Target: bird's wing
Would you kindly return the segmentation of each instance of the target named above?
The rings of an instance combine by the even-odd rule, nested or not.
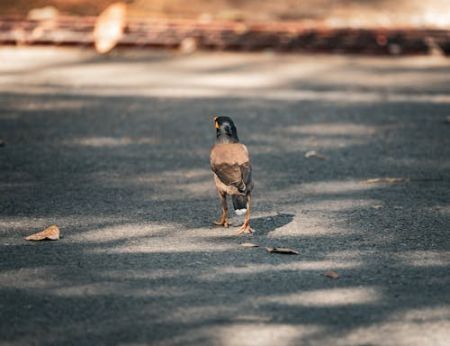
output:
[[[251,174],[252,170],[247,149],[244,145],[237,143],[231,144],[220,144],[213,146],[210,157],[211,169],[225,185],[234,186],[241,192],[245,192],[252,188],[252,183]]]
[[[225,185],[232,185],[238,187],[243,183],[242,175],[239,164],[228,164],[225,163],[212,166],[212,170]]]
[[[245,185],[245,191],[251,191],[253,187],[252,174],[252,167],[249,161],[239,166],[241,171],[242,180]]]

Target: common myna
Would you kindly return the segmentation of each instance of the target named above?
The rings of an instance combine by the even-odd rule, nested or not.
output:
[[[222,209],[222,213],[219,219],[213,223],[225,227],[229,227],[228,216],[227,195],[230,195],[232,200],[234,209],[237,215],[243,215],[245,212],[245,221],[237,234],[248,233],[253,233],[250,224],[251,193],[254,185],[252,179],[252,169],[248,151],[245,145],[240,143],[235,125],[231,118],[222,116],[214,118],[216,133],[216,140],[211,150],[210,157],[210,162],[211,168],[214,173],[214,181],[221,200]]]

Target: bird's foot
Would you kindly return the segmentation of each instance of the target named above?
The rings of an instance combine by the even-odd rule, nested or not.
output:
[[[235,234],[237,235],[248,234],[252,235],[254,231],[250,226],[249,224],[244,223],[237,233]]]
[[[222,218],[218,220],[213,222],[214,225],[219,226],[224,226],[222,227],[228,228],[229,226],[228,220],[226,218]]]

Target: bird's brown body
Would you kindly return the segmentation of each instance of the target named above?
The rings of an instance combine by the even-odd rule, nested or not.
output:
[[[228,144],[217,144],[213,146],[210,157],[210,161],[214,174],[215,184],[219,193],[225,193],[229,195],[240,195],[246,184],[246,175],[250,172],[251,168],[248,151],[245,145],[238,143],[232,143]]]
[[[226,117],[216,118],[217,139],[216,144],[211,148],[210,159],[211,168],[214,173],[214,181],[221,200],[222,208],[222,214],[220,219],[214,223],[228,228],[228,208],[226,198],[229,195],[232,199],[234,208],[237,214],[245,213],[245,221],[239,233],[252,233],[249,223],[250,218],[251,193],[253,188],[252,173],[252,168],[248,151],[245,145],[239,143],[236,130],[231,119]]]

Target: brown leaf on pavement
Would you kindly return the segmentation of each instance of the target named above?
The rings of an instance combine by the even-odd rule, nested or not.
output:
[[[270,253],[284,254],[293,255],[298,255],[299,253],[299,252],[289,248],[279,248],[267,247],[266,250]]]
[[[95,47],[98,53],[103,54],[108,52],[116,46],[123,34],[126,24],[126,18],[127,8],[126,4],[119,2],[110,5],[101,13],[97,19],[94,30]]]
[[[333,279],[338,279],[340,276],[337,272],[333,271],[328,271],[323,274],[326,277]]]
[[[53,225],[49,227],[40,232],[31,235],[26,237],[25,240],[33,241],[52,240],[56,240],[60,239],[60,230],[57,225]]]
[[[327,158],[327,157],[319,153],[314,150],[312,150],[305,153],[305,155],[306,158],[317,158],[322,160],[326,160]]]
[[[259,245],[252,243],[241,243],[240,245],[244,247],[251,248],[255,247],[259,247]]]

